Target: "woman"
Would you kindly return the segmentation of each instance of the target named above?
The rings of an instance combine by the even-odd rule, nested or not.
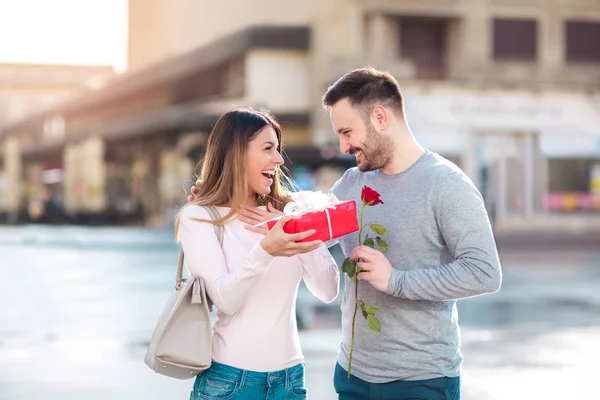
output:
[[[282,227],[291,217],[283,217],[265,236],[259,228],[250,232],[238,218],[246,207],[259,207],[266,212],[281,210],[290,199],[290,193],[285,187],[286,177],[281,168],[283,164],[281,130],[275,119],[265,112],[248,109],[236,109],[221,116],[210,133],[201,175],[202,184],[195,198],[183,208],[177,220],[177,230],[186,258],[186,264],[191,273],[204,279],[207,292],[217,309],[217,318],[213,330],[213,365],[197,376],[190,399],[306,399],[303,360],[295,318],[295,299],[300,280],[304,280],[311,292],[324,302],[331,302],[339,292],[339,276],[335,262],[321,241],[297,242],[312,235],[314,231],[286,235]],[[224,224],[223,248],[219,244],[212,223]],[[212,221],[203,205],[215,205],[222,218]]]

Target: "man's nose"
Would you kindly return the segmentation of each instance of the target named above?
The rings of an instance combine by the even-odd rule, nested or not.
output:
[[[343,154],[348,154],[350,150],[351,146],[350,145],[346,140],[342,139],[340,139],[340,152]]]

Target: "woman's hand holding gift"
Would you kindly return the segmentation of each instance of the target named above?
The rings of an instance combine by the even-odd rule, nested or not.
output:
[[[246,228],[255,232],[267,235],[269,228],[264,222],[283,216],[283,212],[273,208],[269,202],[266,210],[256,207],[245,207],[242,213],[237,218],[246,225]],[[257,226],[259,224],[263,225]]]
[[[306,253],[317,249],[323,242],[318,240],[307,242],[298,242],[311,236],[316,232],[314,229],[298,233],[290,234],[283,232],[283,227],[293,216],[284,216],[273,227],[260,242],[263,249],[272,256],[292,256],[298,254]],[[247,229],[257,232],[254,227],[247,227]]]

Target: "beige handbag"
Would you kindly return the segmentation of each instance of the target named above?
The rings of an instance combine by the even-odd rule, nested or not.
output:
[[[191,275],[190,279],[182,279],[184,254],[180,247],[177,270],[175,291],[169,300],[154,330],[145,358],[145,362],[152,370],[163,375],[179,379],[187,379],[192,378],[210,367],[212,352],[212,326],[210,313],[212,306],[206,292],[203,279]],[[224,229],[222,225],[213,225],[221,247],[223,242]],[[216,209],[211,206],[204,206],[213,220],[220,218]]]

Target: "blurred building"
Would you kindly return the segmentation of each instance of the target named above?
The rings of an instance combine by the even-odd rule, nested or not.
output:
[[[330,84],[349,70],[369,64],[392,73],[399,81],[405,93],[408,121],[419,142],[459,164],[479,186],[498,228],[513,220],[527,227],[553,213],[600,214],[600,7],[586,0],[558,2],[547,0],[528,5],[510,0],[423,0],[418,2],[390,0],[312,0],[282,3],[272,0],[201,2],[193,0],[130,0],[129,25],[129,71],[111,84],[68,103],[39,118],[0,132],[0,139],[36,137],[35,143],[22,148],[49,155],[48,140],[42,136],[43,122],[59,115],[64,123],[64,138],[53,143],[64,166],[64,202],[67,213],[142,213],[147,217],[162,221],[184,197],[196,164],[200,161],[208,132],[219,114],[239,105],[263,106],[272,110],[283,124],[292,173],[304,188],[326,190],[354,160],[339,154],[338,145],[319,99]]]
[[[25,159],[37,158],[21,150],[29,145],[27,134],[21,134],[26,128],[26,124],[19,124],[18,122],[78,95],[88,88],[98,84],[103,79],[114,73],[112,68],[104,66],[78,66],[35,64],[0,64],[0,132],[11,132],[10,136],[0,134],[0,216],[10,212],[12,216],[20,210],[27,208],[23,198],[37,198],[35,208],[42,209],[43,198],[58,191],[53,185],[60,163],[39,161],[34,169],[23,168]],[[46,138],[51,140],[61,136],[64,124],[59,115],[45,120],[36,129],[40,128]]]

